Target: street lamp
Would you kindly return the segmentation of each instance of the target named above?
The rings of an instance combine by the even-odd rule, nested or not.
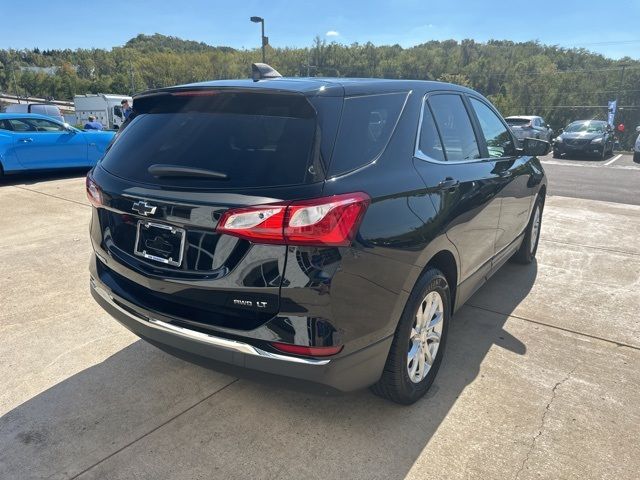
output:
[[[261,23],[261,32],[262,54],[262,62],[266,64],[265,55],[265,47],[268,43],[268,37],[265,36],[264,31],[264,18],[257,16],[253,16],[251,17],[250,18],[251,22],[256,23]]]

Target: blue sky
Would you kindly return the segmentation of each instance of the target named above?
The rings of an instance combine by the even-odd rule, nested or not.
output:
[[[316,35],[343,43],[372,41],[376,45],[397,43],[405,47],[431,40],[472,38],[480,42],[493,38],[520,41],[532,40],[569,47],[583,47],[616,59],[626,55],[640,59],[640,0],[627,0],[615,2],[563,0],[559,1],[431,0],[378,1],[374,0],[255,1],[177,0],[94,0],[90,2],[62,2],[47,0],[31,0],[26,3],[14,1],[0,3],[2,26],[0,33],[0,48],[109,48],[120,45],[139,33],[160,33],[217,45],[226,45],[238,48],[253,48],[259,45],[259,26],[248,21],[251,15],[264,16],[267,33],[273,46],[309,46]],[[608,29],[608,23],[616,26]]]

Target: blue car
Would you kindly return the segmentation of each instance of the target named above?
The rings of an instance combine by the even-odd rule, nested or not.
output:
[[[50,117],[36,114],[0,113],[0,175],[35,170],[48,170],[53,169],[91,167],[101,158],[115,134],[114,132],[92,131],[79,130]]]

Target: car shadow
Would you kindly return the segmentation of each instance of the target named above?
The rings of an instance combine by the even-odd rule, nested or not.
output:
[[[490,349],[502,348],[523,356],[527,346],[503,328],[509,315],[528,294],[537,277],[537,264],[523,266],[507,264],[453,317],[445,359],[435,383],[424,399],[409,407],[396,405],[365,391],[347,395],[326,397],[228,377],[175,359],[142,341],[136,341],[105,360],[70,377],[14,408],[0,419],[0,478],[73,478],[84,472],[83,478],[317,478],[404,479],[466,388],[478,377],[481,365]],[[470,418],[468,428],[475,428]]]
[[[27,185],[31,185],[47,181],[56,180],[62,180],[82,177],[86,176],[89,169],[85,167],[82,168],[58,170],[54,171],[42,171],[26,173],[20,173],[0,176],[0,187],[4,186]]]

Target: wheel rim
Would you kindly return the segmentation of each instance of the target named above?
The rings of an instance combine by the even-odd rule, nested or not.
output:
[[[414,383],[418,383],[423,380],[430,370],[436,358],[439,348],[443,328],[444,318],[444,313],[442,297],[438,292],[434,291],[428,293],[419,305],[415,318],[414,324],[411,330],[409,345],[407,356],[407,370],[410,380]]]
[[[530,252],[533,253],[537,245],[540,228],[541,220],[540,207],[536,205],[536,209],[534,215],[532,226],[531,237],[530,248]]]

